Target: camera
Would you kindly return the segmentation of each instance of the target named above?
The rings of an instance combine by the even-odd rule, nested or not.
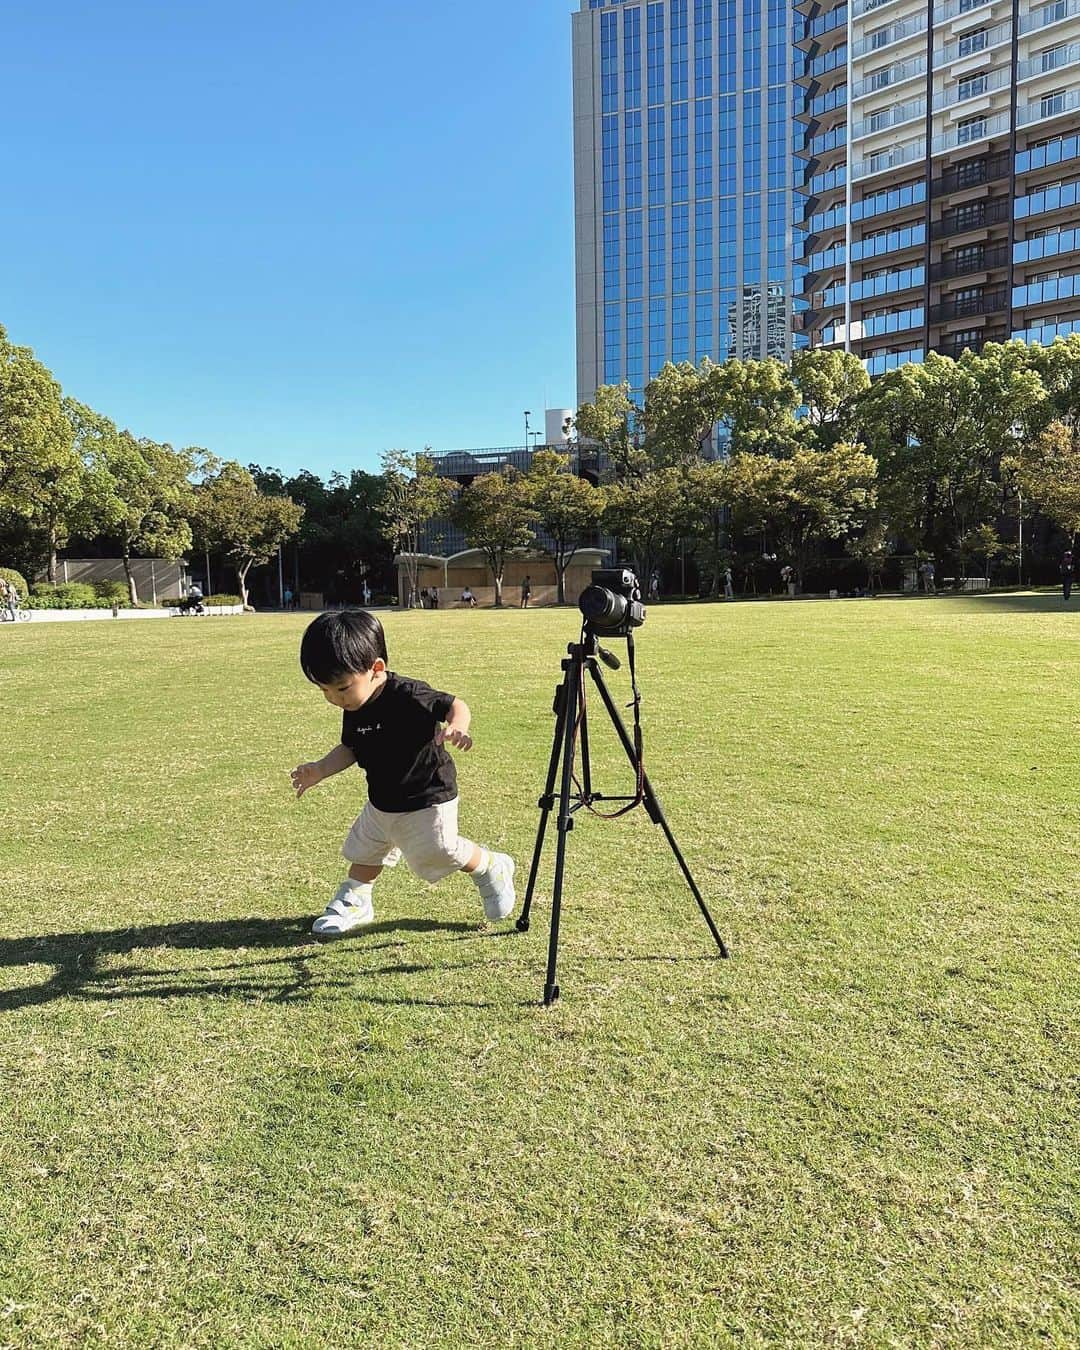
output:
[[[645,608],[642,602],[640,582],[634,572],[628,568],[594,569],[591,575],[591,584],[581,593],[578,604],[585,620],[585,626],[591,632],[608,636],[629,636],[632,629],[641,626],[645,619]]]

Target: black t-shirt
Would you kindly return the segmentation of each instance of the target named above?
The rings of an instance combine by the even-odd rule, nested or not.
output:
[[[448,717],[455,696],[435,690],[423,682],[389,673],[380,694],[355,712],[344,711],[341,740],[354,754],[367,776],[369,799],[376,808],[389,812],[415,811],[455,799],[458,794],[455,765],[445,748],[434,744],[435,731]]]

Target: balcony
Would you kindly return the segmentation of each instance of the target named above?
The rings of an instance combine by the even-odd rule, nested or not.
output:
[[[924,350],[920,347],[911,347],[898,352],[876,353],[863,359],[863,363],[869,375],[874,378],[901,367],[909,363],[921,363],[924,359]]]
[[[900,62],[875,72],[870,76],[854,83],[851,92],[852,100],[854,101],[889,88],[893,88],[909,80],[926,75],[926,56],[921,56],[904,62]]]
[[[1014,244],[1013,257],[1015,263],[1027,263],[1047,258],[1080,252],[1080,229],[1070,228],[1039,237],[1019,241]]]
[[[947,259],[930,267],[930,281],[936,283],[960,277],[1007,267],[1009,260],[1009,252],[1007,244],[972,252],[960,258]]]
[[[852,301],[865,301],[870,299],[923,287],[925,283],[925,269],[920,265],[852,283],[850,294]]]
[[[921,13],[868,34],[854,43],[852,49],[853,59],[875,54],[895,44],[927,31],[928,13]]]
[[[943,301],[931,307],[929,321],[933,325],[944,323],[959,319],[982,316],[1003,312],[1008,308],[1008,297],[1006,288],[1002,288],[979,295]]]
[[[1014,308],[1019,309],[1037,305],[1075,299],[1080,293],[1080,275],[1074,274],[1018,286],[1013,289],[1012,302]]]
[[[1038,146],[1019,152],[1016,157],[1016,174],[1028,173],[1080,158],[1080,136],[1071,135],[1044,145]]]
[[[958,163],[947,169],[931,183],[931,197],[935,198],[1010,177],[1010,156],[1007,151]]]
[[[852,176],[853,182],[863,178],[925,159],[926,150],[924,137],[904,145],[898,145],[870,155],[865,160],[857,162],[853,165]]]
[[[1057,337],[1064,337],[1080,331],[1080,318],[1075,319],[1037,324],[1024,330],[1014,330],[1011,337],[1030,343],[1037,343],[1048,347]]]
[[[933,66],[935,70],[943,66],[993,49],[1011,40],[1012,32],[1011,20],[980,32],[966,35],[935,50],[933,57]]]
[[[852,139],[858,140],[879,132],[925,117],[926,109],[926,98],[921,98],[877,112],[862,120],[853,124]]]
[[[956,18],[971,13],[975,13],[991,4],[994,0],[947,0],[949,1],[934,8],[934,26],[938,28]]]
[[[853,223],[911,207],[925,201],[926,185],[924,179],[918,182],[896,189],[883,189],[852,203],[851,218]]]
[[[940,111],[958,104],[993,93],[1010,85],[1010,69],[1006,66],[989,72],[981,72],[968,78],[963,84],[959,83],[936,95],[933,102],[934,111]]]
[[[1019,62],[1017,68],[1017,83],[1071,66],[1080,61],[1080,43],[1073,42],[1061,45],[1034,58]]]
[[[1007,197],[969,204],[954,211],[946,212],[939,221],[933,222],[931,226],[931,240],[937,240],[1008,222],[1011,206]]]
[[[802,36],[796,39],[799,44],[817,39],[830,32],[842,27],[846,27],[848,15],[848,8],[846,4],[842,4],[837,7],[812,19],[805,18]]]
[[[1077,207],[1079,199],[1080,179],[1071,182],[1041,189],[1015,199],[1014,212],[1018,220],[1059,210]]]
[[[1055,3],[1042,6],[1021,17],[1019,27],[1020,35],[1038,32],[1051,25],[1080,14],[1080,0],[1055,0]]]
[[[969,351],[974,355],[978,355],[988,342],[1003,342],[1006,336],[1005,331],[995,332],[981,333],[977,337],[972,335],[963,336],[958,340],[944,339],[936,349],[941,355],[957,360],[963,355],[965,351]]]
[[[862,261],[889,255],[914,247],[922,247],[925,241],[925,224],[920,223],[852,243],[851,256],[853,262]]]
[[[963,146],[974,144],[997,135],[1007,135],[1010,130],[1010,117],[1006,111],[992,116],[986,116],[973,119],[970,124],[961,123],[948,132],[934,137],[932,144],[932,155],[940,155]]]
[[[892,0],[855,0],[852,11],[854,17],[858,17],[869,13],[874,12],[888,4],[892,3]]]
[[[1063,91],[1037,99],[1018,109],[1017,116],[1017,127],[1027,126],[1037,122],[1060,116],[1080,108],[1080,89],[1072,89],[1067,91]]]

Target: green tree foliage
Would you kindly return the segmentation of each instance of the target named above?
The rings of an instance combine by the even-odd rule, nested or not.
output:
[[[1021,447],[1010,465],[1025,497],[1035,504],[1075,542],[1080,531],[1080,429],[1061,421],[1055,421],[1034,441]]]
[[[64,413],[61,389],[51,374],[35,357],[31,348],[10,344],[4,327],[0,326],[0,509],[32,518],[39,506],[42,491],[49,492],[48,484],[78,467],[73,451],[71,426]]]
[[[1047,421],[1057,420],[1074,429],[1080,429],[1080,332],[1054,339],[1050,346],[1029,348],[1032,364],[1040,376],[1048,396]]]
[[[706,359],[697,367],[690,363],[666,364],[648,385],[642,421],[646,432],[646,449],[654,465],[689,464],[699,461],[714,427],[730,415],[731,377],[726,367],[717,365]]]
[[[514,550],[526,547],[534,541],[533,528],[539,516],[531,503],[531,489],[526,479],[512,470],[480,474],[460,494],[452,510],[453,519],[464,531],[467,545],[482,550],[493,578],[496,607],[501,607],[503,578],[507,555]]]
[[[569,457],[544,449],[534,455],[525,483],[527,503],[535,513],[536,523],[551,541],[548,545],[541,538],[537,542],[552,556],[557,578],[557,603],[565,604],[565,572],[586,535],[597,526],[603,506],[602,492],[590,483],[569,471]]]
[[[579,442],[594,444],[606,453],[618,478],[645,472],[648,466],[648,455],[635,443],[634,426],[641,420],[641,410],[631,401],[629,385],[624,383],[616,386],[602,386],[598,389],[595,402],[582,404],[574,418],[574,426]]]
[[[859,403],[870,386],[870,378],[861,360],[852,353],[833,349],[817,348],[798,351],[793,357],[791,371],[802,405],[806,410],[806,426],[813,431],[816,443],[820,448],[855,436]]]
[[[638,478],[614,483],[604,489],[605,505],[602,520],[606,530],[617,537],[633,558],[640,579],[646,584],[656,562],[677,536],[688,515],[686,472],[673,465],[654,469]]]
[[[418,602],[419,590],[418,583],[420,539],[423,528],[432,518],[446,514],[450,508],[455,487],[454,483],[437,475],[429,452],[414,453],[393,449],[382,456],[384,490],[380,504],[383,534],[403,560],[406,571],[410,607]]]
[[[235,566],[242,602],[248,604],[247,577],[252,565],[268,562],[283,542],[298,531],[304,510],[287,496],[260,493],[252,473],[236,462],[230,460],[205,477],[196,490],[191,510],[191,520],[200,543],[227,556]]]

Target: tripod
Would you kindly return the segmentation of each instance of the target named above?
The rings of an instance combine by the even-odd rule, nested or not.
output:
[[[559,996],[556,972],[567,837],[574,824],[573,816],[583,807],[591,810],[593,802],[620,802],[629,803],[613,814],[620,815],[642,802],[652,823],[660,825],[723,958],[729,954],[665,818],[659,802],[642,767],[638,693],[634,681],[634,741],[630,737],[597,665],[598,658],[617,670],[619,660],[599,646],[597,636],[585,625],[579,642],[568,644],[568,657],[561,662],[563,678],[555,693],[556,724],[544,795],[539,800],[541,815],[522,912],[516,926],[521,933],[529,930],[532,901],[549,817],[558,802],[556,854],[547,970],[543,998],[544,1006],[550,1006]],[[638,780],[636,796],[612,796],[593,791],[585,701],[585,671],[592,678]],[[581,783],[574,776],[574,759],[578,739],[581,747]],[[627,633],[628,653],[632,681],[634,670],[633,634]],[[557,797],[554,790],[561,760],[561,780]]]

